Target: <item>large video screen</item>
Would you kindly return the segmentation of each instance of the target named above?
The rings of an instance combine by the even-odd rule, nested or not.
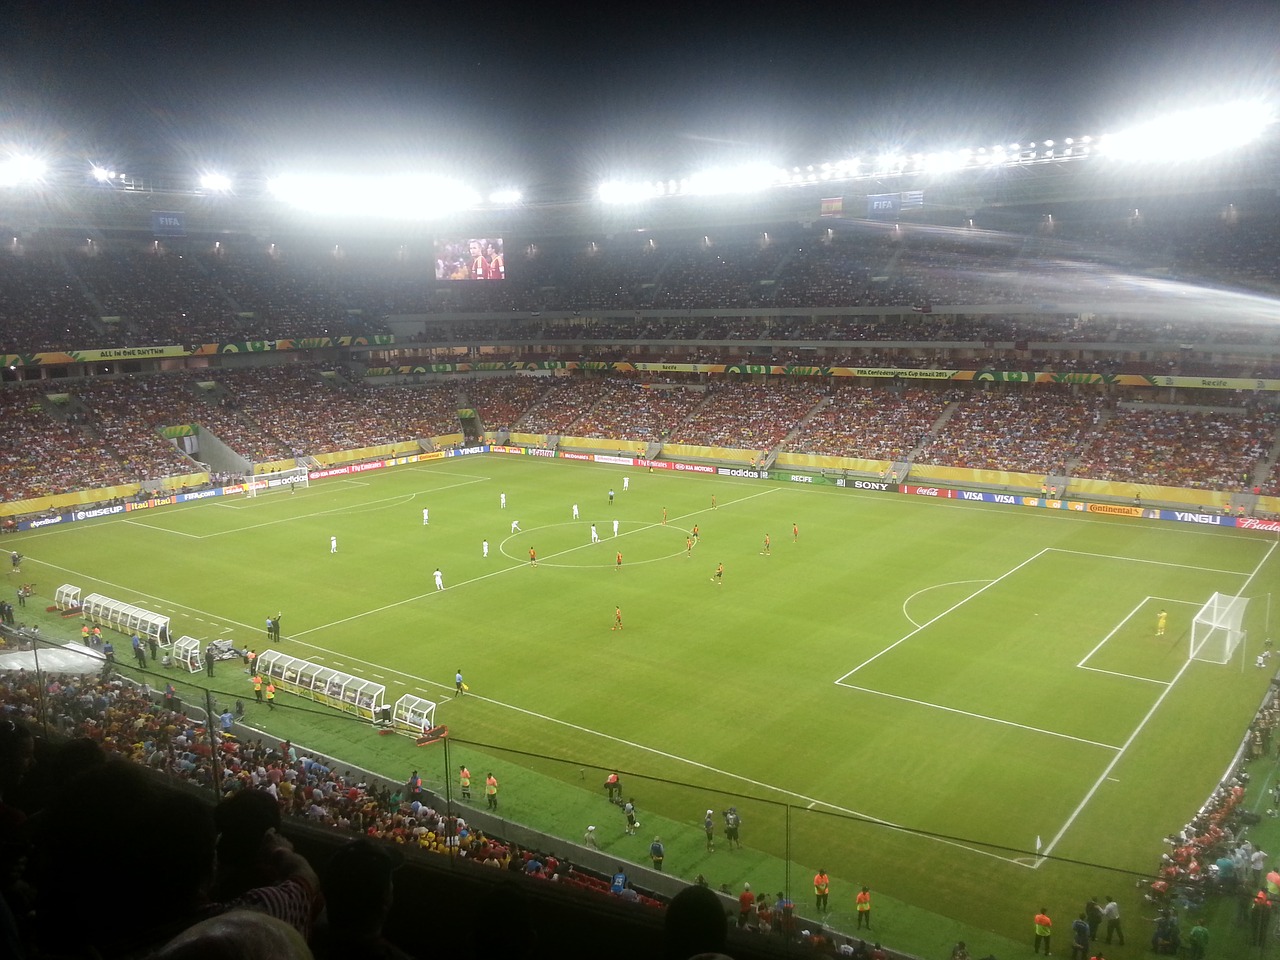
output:
[[[437,280],[479,281],[488,280],[501,280],[505,278],[505,267],[502,238],[491,238],[450,239],[437,240],[435,247],[435,274]]]

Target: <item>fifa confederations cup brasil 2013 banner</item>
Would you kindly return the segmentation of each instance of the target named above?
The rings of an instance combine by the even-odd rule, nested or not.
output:
[[[553,360],[549,361],[494,361],[414,364],[367,368],[366,377],[485,372],[524,372],[557,370],[629,373],[682,373],[720,375],[764,375],[784,377],[827,377],[962,382],[997,382],[1051,384],[1091,384],[1145,387],[1241,390],[1269,392],[1280,391],[1280,379],[1219,378],[1137,374],[1038,372],[975,369],[971,370],[832,366],[797,364],[728,364]],[[352,347],[395,347],[395,336],[387,334],[374,335],[302,338],[185,345],[169,345],[0,355],[0,364],[12,368],[126,360],[160,359],[231,354],[266,353]]]
[[[826,377],[961,382],[996,382],[1050,384],[1091,384],[1142,387],[1280,391],[1280,379],[1221,378],[1134,374],[1040,372],[833,366],[794,364],[734,364],[577,361],[483,361],[479,362],[435,363],[367,368],[366,377],[485,372],[520,372],[564,370],[615,373],[680,373],[722,375],[764,375],[784,377]]]

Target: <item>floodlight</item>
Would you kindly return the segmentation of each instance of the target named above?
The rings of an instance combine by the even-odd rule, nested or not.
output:
[[[212,173],[202,174],[199,180],[200,187],[205,190],[215,192],[230,192],[232,185],[230,178],[224,174]]]
[[[269,181],[268,188],[274,196],[297,207],[318,213],[403,219],[430,219],[478,205],[481,199],[477,192],[458,182],[428,175],[409,174],[388,176],[294,175],[282,176]]]
[[[619,181],[608,181],[598,185],[597,194],[600,200],[605,203],[636,203],[662,194],[662,187],[660,183],[652,186],[646,183],[627,183]]]
[[[44,177],[47,167],[46,162],[37,157],[26,155],[15,155],[4,161],[0,161],[0,186],[12,186],[20,184],[40,181]]]
[[[1191,109],[1168,115],[1104,137],[1102,147],[1106,155],[1113,158],[1131,160],[1147,160],[1157,157],[1163,160],[1200,159],[1242,146],[1258,138],[1275,119],[1274,111],[1267,105],[1258,101],[1238,101],[1224,105]]]
[[[91,167],[91,173],[95,180],[99,182],[107,182],[117,177],[115,172],[94,164]]]

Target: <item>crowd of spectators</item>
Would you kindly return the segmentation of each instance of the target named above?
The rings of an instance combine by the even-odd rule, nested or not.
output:
[[[1280,416],[1268,411],[1180,409],[1169,405],[1142,406],[1125,403],[1087,435],[1074,472],[1079,476],[1096,479],[1218,490],[1251,489],[1255,470],[1270,457]]]
[[[792,452],[898,461],[905,460],[926,435],[947,405],[947,396],[940,392],[920,387],[891,390],[866,386],[851,386],[832,390],[829,404],[822,407],[785,446]]]
[[[677,443],[755,450],[767,453],[787,436],[822,398],[823,388],[815,382],[792,381],[768,383],[726,382],[716,384],[707,400],[675,430],[670,440]]]
[[[1038,389],[1025,392],[991,393],[978,391],[963,394],[952,413],[941,425],[917,458],[917,462],[986,470],[1011,470],[1042,474],[1062,474],[1077,454],[1083,441],[1100,418],[1101,397],[1079,397]]]
[[[1268,208],[1222,216],[1220,211],[1176,212],[1105,221],[1082,214],[1051,223],[1031,221],[988,232],[968,226],[884,225],[827,229],[792,225],[775,230],[725,229],[716,237],[692,235],[535,243],[513,259],[501,283],[436,282],[429,262],[417,262],[403,250],[326,246],[296,239],[267,244],[256,238],[229,236],[224,241],[34,240],[0,249],[0,348],[15,352],[173,343],[181,344],[386,333],[385,317],[439,315],[445,323],[428,325],[427,336],[460,340],[540,335],[537,339],[655,339],[648,322],[617,316],[593,328],[544,330],[540,324],[492,330],[482,318],[518,313],[667,311],[769,309],[780,313],[762,322],[729,318],[662,331],[669,337],[696,339],[939,339],[1202,343],[1276,343],[1276,334],[1247,318],[1219,318],[1212,298],[1199,298],[1204,310],[1189,319],[1181,295],[1167,297],[1169,310],[1137,309],[1161,304],[1161,283],[1226,284],[1263,294],[1277,290],[1276,266],[1258,252],[1280,243],[1280,219]],[[903,323],[912,310],[1025,306],[1016,321],[990,315],[934,331],[928,321]],[[798,308],[879,308],[895,319],[885,324],[784,318]],[[1087,314],[1054,304],[1090,303]]]
[[[706,398],[706,392],[628,380],[614,381],[611,389],[604,393],[592,410],[574,425],[574,434],[578,436],[650,441],[660,441],[669,436]]]
[[[129,482],[130,476],[123,464],[98,441],[79,428],[53,416],[46,409],[42,391],[34,385],[17,385],[0,391],[0,423],[4,424],[5,443],[0,444],[0,499],[7,501],[24,500],[73,490],[106,487]]]
[[[183,706],[170,685],[162,694],[106,672],[39,676],[22,670],[0,674],[0,830],[0,860],[6,868],[0,891],[8,901],[42,906],[18,917],[8,946],[41,944],[42,954],[65,937],[45,915],[94,917],[102,928],[80,933],[105,956],[117,956],[150,943],[154,947],[190,924],[240,908],[259,910],[288,923],[320,952],[345,904],[331,901],[350,892],[304,862],[291,862],[281,877],[271,878],[263,861],[282,858],[289,845],[278,836],[281,825],[295,820],[360,839],[339,850],[334,863],[351,851],[372,851],[391,862],[408,850],[471,861],[481,866],[658,909],[664,902],[627,884],[624,896],[610,891],[610,880],[563,857],[490,836],[453,809],[437,809],[416,775],[400,786],[339,767],[333,760],[281,743],[234,736],[230,705],[220,722]],[[110,898],[73,896],[58,908],[34,896],[69,892],[93,870],[105,866],[108,855],[115,876],[123,883],[138,869],[160,869],[166,888],[143,910],[110,911]],[[151,859],[153,843],[141,841],[129,855],[110,855],[118,837],[133,834],[134,816],[156,815],[163,810],[180,820],[144,821],[150,829],[181,830],[184,852]],[[98,800],[97,809],[114,815],[89,841],[63,830],[61,816],[91,787],[117,791]],[[165,801],[141,772],[145,767],[174,784],[192,784],[221,800],[212,812],[190,792]],[[44,716],[65,744],[59,754],[35,758],[29,731]],[[21,801],[54,816],[34,836],[22,830]],[[58,854],[57,877],[23,858],[32,845]],[[66,792],[66,781],[82,787]]]
[[[609,379],[593,377],[560,377],[552,380],[548,389],[534,405],[526,410],[514,424],[514,429],[521,432],[542,433],[550,435],[572,435],[576,424],[587,415],[613,385]]]
[[[1072,393],[1046,386],[997,389],[858,384],[795,378],[758,383],[680,375],[669,379],[590,376],[555,377],[499,376],[474,380],[370,387],[313,364],[296,364],[61,381],[59,394],[44,394],[36,383],[0,390],[0,412],[12,440],[0,452],[0,493],[9,501],[194,473],[201,465],[160,434],[163,427],[197,424],[253,464],[458,433],[460,408],[475,407],[486,429],[749,449],[762,458],[785,440],[788,451],[1027,473],[1066,474],[1093,479],[1221,490],[1254,489],[1269,495],[1280,489],[1280,467],[1270,464],[1280,415],[1253,395],[1222,394],[1223,405],[1210,408],[1151,403],[1119,403],[1101,393]]]
[[[19,353],[37,350],[62,350],[122,346],[125,340],[109,329],[94,322],[92,306],[62,268],[63,257],[59,251],[34,251],[8,245],[0,250],[0,353]]]
[[[500,376],[473,380],[466,384],[463,405],[476,409],[486,429],[491,430],[510,429],[519,419],[524,412],[537,404],[549,388],[549,381],[542,377]]]

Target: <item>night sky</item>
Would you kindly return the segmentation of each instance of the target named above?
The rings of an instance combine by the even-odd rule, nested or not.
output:
[[[546,196],[579,194],[604,178],[674,176],[707,164],[762,160],[787,165],[887,147],[912,150],[1097,133],[1179,105],[1280,92],[1280,1],[1154,2],[895,3],[582,4],[237,2],[80,2],[12,0],[0,15],[0,154],[24,145],[84,155],[142,175],[181,174],[194,167],[250,176],[337,163],[387,171],[412,167],[466,176],[484,189],[506,182]]]

